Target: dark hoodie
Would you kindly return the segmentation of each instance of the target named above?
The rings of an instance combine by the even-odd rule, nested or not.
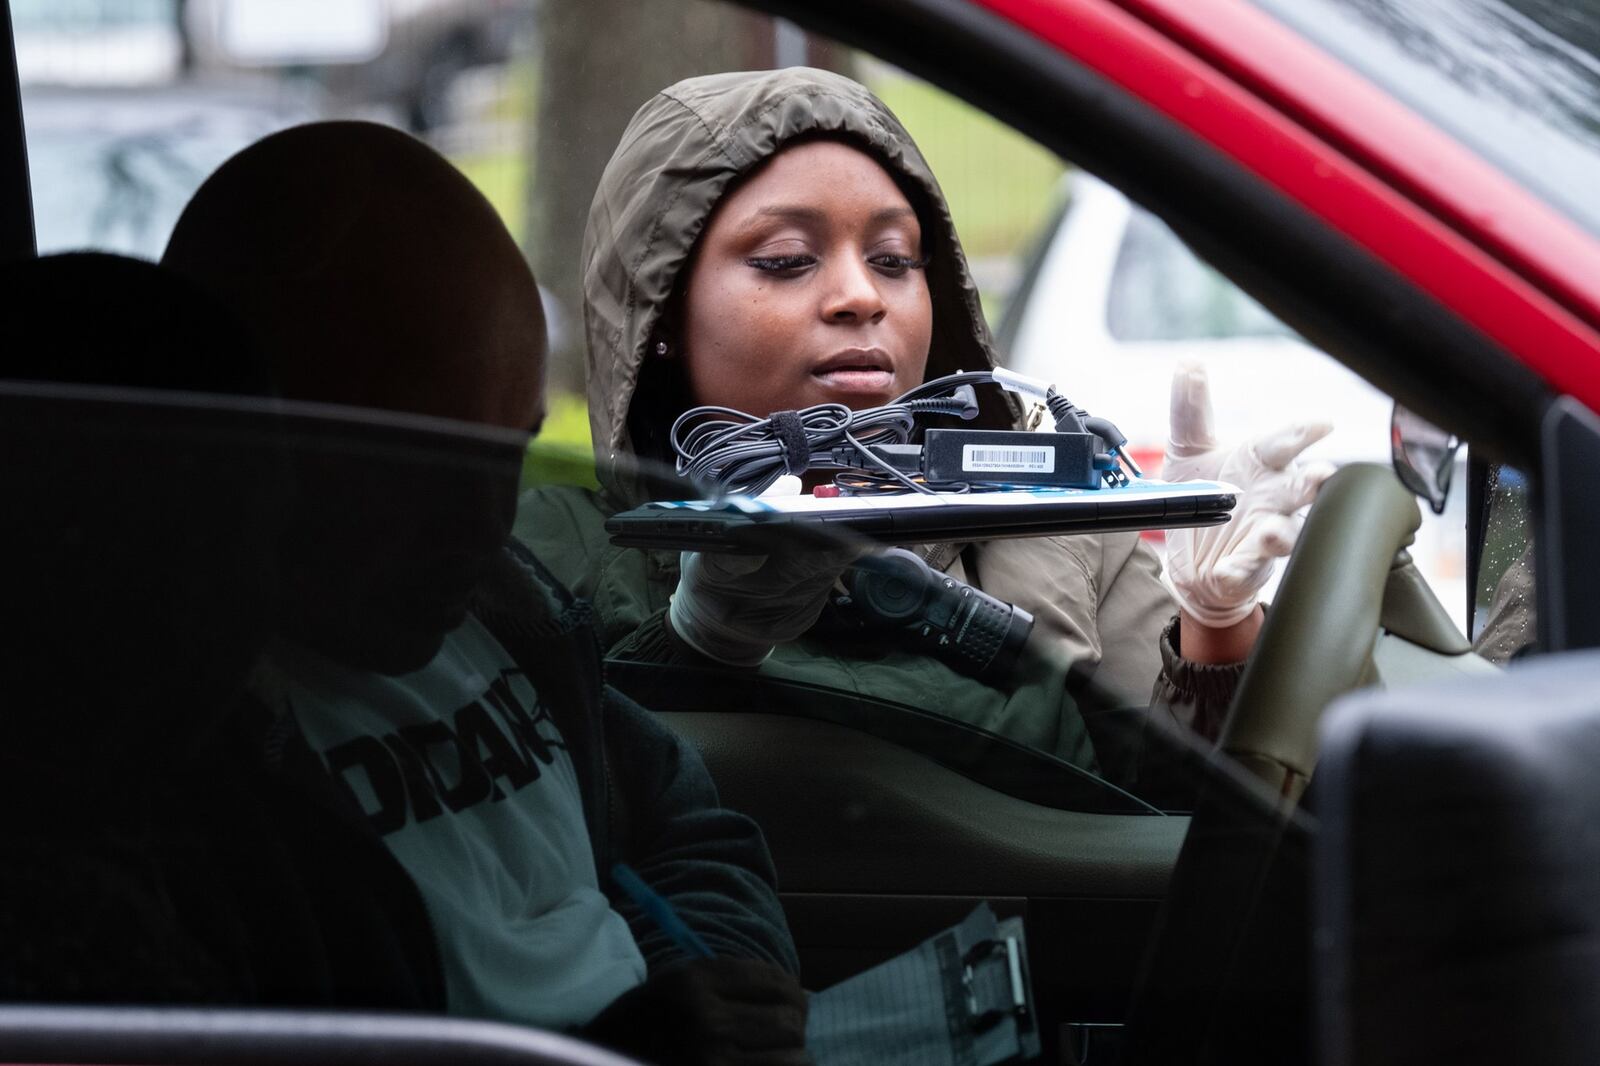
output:
[[[604,517],[648,498],[631,459],[652,453],[682,405],[668,370],[650,362],[676,285],[713,210],[733,184],[799,137],[831,136],[857,146],[882,164],[907,192],[923,224],[934,319],[926,377],[995,366],[995,349],[942,191],[909,134],[888,109],[858,82],[820,70],[793,68],[780,71],[720,74],[689,79],[663,90],[637,111],[601,179],[590,211],[583,252],[589,412],[603,489],[597,493],[549,487],[526,496],[517,528],[558,576],[595,604],[602,634],[619,656],[649,659],[662,652],[660,616],[678,579],[678,556],[613,548],[603,529]],[[1027,664],[1004,690],[964,677],[931,658],[897,651],[843,648],[814,634],[779,649],[760,670],[772,676],[862,693],[939,711],[1087,766],[1094,755],[1067,683],[1092,683],[1102,701],[1143,705],[1155,680],[1157,700],[1174,705],[1179,718],[1204,728],[1220,721],[1237,679],[1237,667],[1198,667],[1177,657],[1166,634],[1176,608],[1159,579],[1159,562],[1135,533],[925,546],[922,553],[935,565],[1031,612],[1037,619]],[[1018,425],[1021,409],[985,398],[986,419],[998,428]],[[649,403],[635,402],[642,376],[651,393]]]

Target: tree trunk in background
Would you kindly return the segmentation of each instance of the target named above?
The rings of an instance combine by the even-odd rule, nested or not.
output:
[[[583,351],[580,253],[584,228],[593,193],[602,172],[631,116],[653,93],[682,78],[712,72],[771,67],[781,44],[772,19],[711,0],[542,0],[540,21],[541,65],[528,183],[525,246],[542,285],[555,296],[566,329],[563,341],[552,353],[549,383],[554,390],[583,390]],[[842,49],[812,46],[806,61],[838,68],[845,58]]]

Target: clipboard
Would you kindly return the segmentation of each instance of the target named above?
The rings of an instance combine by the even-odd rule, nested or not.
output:
[[[837,543],[841,536],[857,536],[891,544],[955,541],[968,542],[1004,538],[1208,526],[1228,521],[1240,490],[1224,482],[1166,482],[1147,478],[1116,488],[1019,487],[1000,491],[963,494],[913,494],[824,498],[806,495],[767,497],[732,496],[717,500],[655,502],[614,515],[604,523],[613,543],[625,547],[758,554],[808,536]]]
[[[818,1066],[994,1066],[1033,1059],[1041,1053],[1041,1043],[1028,968],[1022,919],[997,921],[987,904],[980,904],[967,918],[906,953],[811,997],[807,1021],[807,1049]]]

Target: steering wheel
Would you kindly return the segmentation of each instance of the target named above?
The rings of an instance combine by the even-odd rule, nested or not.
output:
[[[1374,679],[1372,654],[1381,626],[1447,655],[1470,650],[1404,552],[1421,522],[1417,502],[1387,466],[1350,463],[1325,483],[1308,515],[1229,712],[1219,747],[1276,791],[1285,807],[1294,805],[1304,788],[1316,762],[1319,722],[1327,706],[1337,696]]]
[[[1380,627],[1445,655],[1465,652],[1467,645],[1404,552],[1421,522],[1416,501],[1387,466],[1351,463],[1325,482],[1307,518],[1224,725],[1220,747],[1278,794],[1278,811],[1262,812],[1252,789],[1232,775],[1219,775],[1200,793],[1129,1012],[1124,1062],[1137,1066],[1189,1066],[1220,1061],[1275,1061],[1309,1033],[1305,918],[1307,832],[1292,814],[1315,764],[1321,715],[1334,697],[1374,679],[1373,654]]]

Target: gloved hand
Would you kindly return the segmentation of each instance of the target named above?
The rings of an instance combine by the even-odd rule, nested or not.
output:
[[[1202,365],[1188,361],[1177,368],[1172,382],[1169,438],[1161,477],[1168,481],[1207,480],[1227,482],[1242,490],[1230,520],[1221,526],[1168,530],[1166,576],[1181,608],[1197,622],[1210,628],[1225,628],[1244,620],[1252,611],[1277,559],[1290,554],[1304,520],[1298,512],[1313,501],[1320,486],[1336,469],[1329,461],[1300,462],[1300,453],[1333,430],[1329,423],[1298,423],[1242,444],[1222,445],[1215,439],[1208,378]]]
[[[852,544],[817,546],[808,543],[768,556],[749,556],[686,552],[681,557],[681,577],[670,603],[668,621],[677,636],[703,655],[729,665],[747,667],[760,665],[776,645],[798,637],[814,624],[826,604],[830,586],[866,549]]]
[[[807,996],[793,977],[772,964],[745,959],[717,958],[693,960],[665,967],[616,1000],[579,1034],[593,1042],[661,1066],[809,1066],[811,1060],[804,1050]]]

